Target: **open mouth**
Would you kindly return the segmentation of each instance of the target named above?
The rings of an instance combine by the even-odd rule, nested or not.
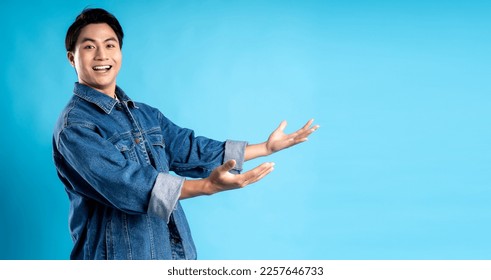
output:
[[[92,67],[93,70],[98,71],[107,71],[111,69],[113,67],[110,65],[99,65],[101,66],[96,66]]]

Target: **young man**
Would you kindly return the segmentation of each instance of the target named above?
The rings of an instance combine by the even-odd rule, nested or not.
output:
[[[194,135],[193,131],[174,124],[158,110],[145,104],[132,101],[115,82],[121,66],[122,56],[123,31],[118,21],[113,15],[102,9],[85,9],[67,30],[66,41],[67,57],[79,77],[74,88],[74,94],[61,114],[55,128],[53,138],[53,154],[58,176],[65,186],[70,202],[69,224],[74,244],[70,259],[196,259],[196,252],[185,215],[178,200],[244,187],[261,179],[273,170],[273,163],[266,162],[240,175],[243,161],[267,155],[303,142],[319,126],[312,126],[312,120],[296,132],[288,135],[283,132],[287,122],[282,122],[264,143],[249,145],[245,142],[227,140],[223,142]],[[201,178],[190,180],[185,177]],[[178,175],[170,175],[170,170]]]

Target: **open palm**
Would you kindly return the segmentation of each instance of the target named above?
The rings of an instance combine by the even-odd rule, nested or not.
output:
[[[270,154],[306,141],[308,140],[308,136],[319,128],[318,124],[312,127],[313,119],[311,119],[301,128],[293,133],[287,135],[284,131],[287,125],[287,121],[282,121],[276,130],[272,132],[268,139],[266,143],[266,147]]]

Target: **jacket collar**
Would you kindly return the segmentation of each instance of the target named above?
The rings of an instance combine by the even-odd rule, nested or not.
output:
[[[83,99],[100,107],[106,114],[110,114],[110,113],[114,107],[118,102],[118,101],[97,90],[85,85],[76,82],[74,88],[74,94]],[[136,108],[138,108],[134,102],[126,95],[122,89],[116,86],[116,94],[119,100],[125,103],[129,106]]]

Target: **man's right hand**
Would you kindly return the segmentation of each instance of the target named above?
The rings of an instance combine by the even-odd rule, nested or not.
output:
[[[274,170],[274,163],[268,162],[262,164],[242,174],[233,174],[228,172],[236,166],[236,160],[230,160],[214,169],[207,178],[196,180],[187,180],[185,181],[181,191],[180,199],[184,199],[204,195],[211,195],[219,192],[242,188],[260,180]]]
[[[228,171],[234,168],[236,163],[235,160],[229,160],[222,165],[213,170],[209,177],[206,178],[208,185],[207,189],[209,190],[210,194],[235,189],[242,188],[248,185],[256,182],[260,180],[273,171],[274,167],[274,163],[268,162],[262,164],[258,166],[253,169],[241,174],[233,174]]]

